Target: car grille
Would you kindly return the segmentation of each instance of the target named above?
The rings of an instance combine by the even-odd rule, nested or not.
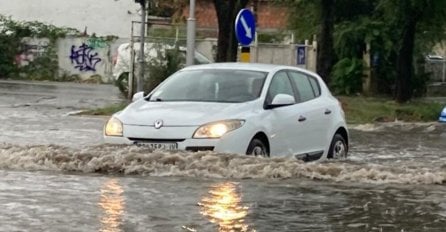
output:
[[[186,147],[186,151],[198,152],[199,151],[213,151],[214,149],[214,147],[212,146],[195,146],[193,147]]]
[[[150,139],[140,138],[127,138],[130,140],[134,142],[147,143],[172,143],[181,142],[185,140],[186,139],[158,139],[154,138]]]

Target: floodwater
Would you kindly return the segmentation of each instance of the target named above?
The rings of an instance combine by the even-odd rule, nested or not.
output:
[[[229,231],[446,231],[446,124],[430,123],[411,124],[401,123],[354,125],[350,127],[352,145],[349,158],[345,160],[304,163],[289,157],[265,159],[230,154],[171,152],[154,151],[139,147],[102,145],[101,130],[106,118],[73,116],[70,112],[118,101],[111,87],[74,85],[55,85],[54,89],[33,86],[28,95],[17,94],[0,81],[0,190],[0,231]]]

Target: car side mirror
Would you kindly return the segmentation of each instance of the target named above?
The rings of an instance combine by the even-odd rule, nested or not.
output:
[[[268,108],[274,108],[282,106],[291,105],[295,104],[295,100],[294,96],[293,96],[286,94],[279,94],[275,96],[272,101],[271,104],[269,104]]]
[[[135,93],[132,98],[132,102],[136,101],[143,98],[144,96],[144,92],[142,91]]]

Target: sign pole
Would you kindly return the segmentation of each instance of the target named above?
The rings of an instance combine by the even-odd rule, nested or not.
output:
[[[241,49],[240,61],[246,63],[250,63],[250,47],[248,46],[242,46]]]
[[[196,24],[195,13],[195,0],[190,0],[190,7],[189,16],[187,20],[187,40],[186,61],[186,66],[189,66],[194,64],[195,43]]]
[[[143,91],[144,71],[144,65],[145,61],[144,52],[145,39],[146,19],[146,2],[145,0],[141,0],[140,4],[141,4],[141,19],[140,40],[140,47],[139,62],[138,60],[139,66],[139,70],[137,82],[137,92]]]

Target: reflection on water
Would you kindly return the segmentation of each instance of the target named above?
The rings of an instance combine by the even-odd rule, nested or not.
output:
[[[202,198],[202,200],[198,203],[201,208],[200,213],[208,218],[213,223],[218,224],[219,228],[219,231],[223,232],[236,231],[256,231],[248,228],[244,218],[247,216],[249,207],[241,205],[241,198],[238,193],[236,184],[229,182],[217,184],[211,187],[208,195]]]
[[[121,228],[125,202],[122,194],[124,191],[117,179],[110,179],[103,184],[101,190],[100,202],[98,204],[101,208],[103,210],[103,214],[101,218],[101,232],[119,232],[123,231]]]

